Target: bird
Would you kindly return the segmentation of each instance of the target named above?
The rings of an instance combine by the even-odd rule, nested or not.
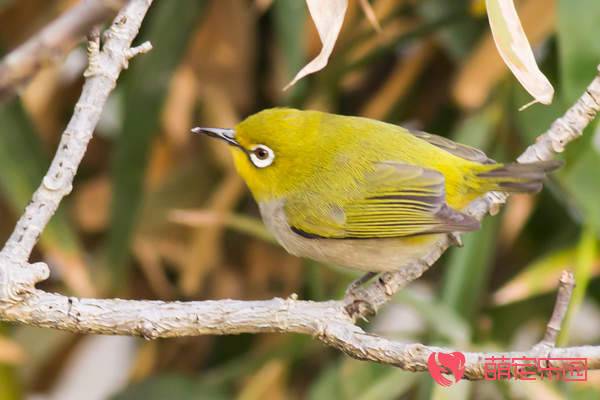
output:
[[[258,205],[263,222],[283,248],[294,255],[365,272],[369,276],[388,271],[397,271],[426,256],[432,245],[443,235],[474,231],[480,228],[480,221],[463,211],[469,203],[490,191],[534,193],[540,191],[546,174],[560,167],[561,163],[555,160],[530,163],[499,163],[486,156],[484,152],[440,136],[362,117],[340,115],[317,111],[286,108],[271,108],[251,115],[233,128],[192,128],[193,133],[208,135],[229,145],[236,169],[246,183]]]

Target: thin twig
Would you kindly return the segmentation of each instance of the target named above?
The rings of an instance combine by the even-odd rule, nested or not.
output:
[[[0,102],[11,96],[17,88],[26,82],[43,66],[61,59],[79,42],[92,27],[102,22],[115,13],[118,8],[123,4],[125,0],[88,0],[80,2],[56,19],[37,34],[7,55],[0,64]]]
[[[563,271],[560,278],[557,296],[552,315],[547,325],[547,328],[544,337],[540,343],[540,345],[554,347],[561,329],[562,324],[568,309],[575,285],[575,280],[572,272],[568,271]]]

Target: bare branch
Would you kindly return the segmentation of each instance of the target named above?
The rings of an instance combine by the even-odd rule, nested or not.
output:
[[[101,49],[99,34],[92,35],[89,48],[90,64],[85,74],[86,81],[72,118],[63,134],[61,142],[48,172],[0,254],[0,320],[80,333],[109,334],[140,336],[149,339],[185,336],[273,332],[292,332],[310,335],[354,358],[392,365],[411,371],[427,370],[427,360],[431,352],[453,352],[449,349],[395,342],[367,332],[356,325],[346,310],[347,303],[343,301],[312,302],[300,301],[295,298],[258,301],[225,300],[188,302],[82,299],[53,294],[35,289],[34,284],[48,277],[48,266],[43,263],[28,264],[27,260],[39,236],[65,195],[70,192],[73,179],[93,132],[103,106],[121,71],[132,57],[151,48],[146,44],[132,48],[131,44],[152,1],[148,0],[132,0],[121,11],[105,36],[106,40]],[[534,145],[529,148],[520,162],[549,158],[569,141],[578,136],[599,109],[600,78],[596,78],[582,99]],[[466,353],[465,378],[483,379],[485,359],[491,357],[586,357],[588,369],[600,369],[600,346],[561,348],[537,346],[528,351],[516,353]],[[444,237],[427,258],[395,275],[385,274],[380,281],[382,297],[373,297],[379,306],[400,285],[392,279],[399,276],[405,282],[421,275],[454,240]],[[552,342],[564,313],[564,302],[568,302],[569,287],[566,279],[550,324],[545,340]],[[502,194],[491,194],[474,202],[469,208],[479,219],[507,197]]]
[[[219,300],[215,301],[173,302],[122,300],[78,299],[36,290],[21,303],[0,307],[0,314],[5,321],[16,321],[29,325],[81,333],[132,335],[151,339],[187,336],[274,332],[307,334],[357,359],[392,365],[410,371],[427,371],[427,360],[431,352],[451,352],[456,350],[427,346],[420,344],[406,344],[393,341],[366,332],[354,324],[345,311],[343,302],[337,301],[317,302],[278,298],[260,301]],[[465,377],[469,379],[483,379],[485,358],[493,357],[586,357],[589,369],[600,369],[600,346],[577,347],[549,349],[538,347],[522,352],[486,353],[466,353]]]
[[[36,35],[7,55],[0,65],[0,102],[14,93],[15,89],[31,78],[42,66],[63,58],[93,26],[102,22],[112,15],[123,4],[125,0],[85,0],[74,6],[43,29]]]

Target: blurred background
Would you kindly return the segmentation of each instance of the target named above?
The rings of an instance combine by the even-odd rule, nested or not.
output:
[[[233,169],[226,146],[188,132],[194,125],[231,127],[246,116],[268,107],[287,106],[365,116],[426,130],[481,148],[498,160],[511,161],[573,103],[595,75],[600,58],[600,3],[596,0],[516,0],[516,6],[539,63],[557,90],[552,106],[533,105],[520,113],[517,109],[531,100],[502,62],[491,38],[483,0],[371,0],[383,30],[377,34],[355,0],[351,0],[341,33],[328,66],[284,92],[282,88],[322,47],[303,0],[156,0],[136,42],[151,40],[155,50],[132,61],[110,98],[68,198],[45,231],[32,259],[48,261],[53,273],[42,289],[78,296],[173,300],[237,298],[265,299],[297,293],[300,298],[316,300],[339,298],[355,275],[341,269],[290,256],[264,231],[254,202]],[[246,399],[597,399],[600,395],[600,374],[591,371],[584,383],[520,382],[462,382],[447,389],[435,385],[427,373],[413,373],[351,359],[307,336],[274,334],[187,338],[149,341],[134,338],[85,336],[2,323],[0,327],[0,399]],[[600,231],[600,138],[595,123],[563,154],[566,164],[537,196],[514,196],[498,216],[486,218],[481,231],[464,235],[465,248],[451,249],[423,278],[404,289],[365,328],[399,341],[451,346],[461,350],[525,350],[541,339],[553,305],[560,270],[572,269],[578,283],[561,339],[561,345],[600,344],[600,255],[597,248]],[[44,66],[18,94],[0,103],[0,238],[3,243],[46,170],[81,89],[86,61],[85,43],[78,44],[66,58]],[[5,55],[77,2],[73,0],[0,0],[0,55]]]

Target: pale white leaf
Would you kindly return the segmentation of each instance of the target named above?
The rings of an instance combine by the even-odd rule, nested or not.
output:
[[[322,45],[322,49],[318,55],[298,72],[294,78],[284,89],[285,91],[299,80],[308,75],[323,69],[327,64],[342,26],[348,3],[347,0],[306,0],[310,14],[317,29]]]
[[[487,12],[491,29],[496,46],[503,60],[523,87],[534,97],[536,101],[545,104],[551,104],[554,93],[554,88],[537,66],[532,50],[523,29],[512,0],[486,0]]]

